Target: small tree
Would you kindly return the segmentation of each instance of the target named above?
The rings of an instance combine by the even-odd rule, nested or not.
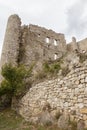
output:
[[[0,96],[4,95],[5,94],[12,96],[16,96],[21,94],[21,93],[24,89],[25,85],[25,81],[26,77],[29,77],[31,75],[32,69],[33,66],[30,67],[29,70],[26,70],[24,66],[14,67],[10,64],[5,64],[2,68],[2,72],[1,73],[4,78],[2,82],[1,83],[0,92]]]

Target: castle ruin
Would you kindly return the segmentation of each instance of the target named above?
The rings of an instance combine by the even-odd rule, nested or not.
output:
[[[36,64],[35,70],[38,71],[41,67],[43,62],[46,61],[50,61],[48,60],[54,61],[58,59],[64,55],[67,51],[71,53],[72,52],[77,50],[78,51],[82,53],[86,51],[87,51],[87,38],[78,42],[76,41],[75,37],[72,37],[72,42],[69,44],[67,44],[65,38],[64,34],[54,32],[54,31],[43,28],[36,25],[31,25],[27,26],[25,25],[21,26],[21,21],[18,15],[11,15],[8,20],[5,36],[2,52],[1,58],[0,69],[6,63],[10,63],[14,66],[17,66],[21,64],[25,65],[27,67],[31,65],[32,63],[36,62],[35,66]],[[21,102],[22,106],[20,106],[19,112],[24,118],[28,120],[30,118],[29,115],[30,114],[34,112],[39,111],[41,104],[44,100],[46,100],[51,104],[53,108],[65,109],[69,111],[69,112],[72,111],[76,110],[76,115],[74,116],[79,118],[85,120],[87,126],[87,74],[87,66],[85,63],[84,67],[78,67],[74,70],[70,70],[72,71],[64,78],[62,80],[58,78],[58,79],[48,81],[38,84],[30,89],[28,93],[24,96],[20,102]],[[36,106],[37,110],[33,108]]]
[[[61,57],[67,51],[72,51],[76,49],[80,51],[87,50],[87,44],[86,46],[87,39],[85,39],[79,42],[76,42],[76,40],[73,36],[72,41],[70,44],[66,44],[66,42],[64,34],[54,32],[54,31],[46,29],[42,27],[40,27],[36,25],[31,25],[27,26],[25,25],[21,26],[21,21],[18,15],[11,15],[8,19],[6,31],[4,41],[1,58],[1,67],[6,63],[10,63],[14,65],[23,64],[26,66],[29,66],[31,63],[36,61],[39,67],[43,61],[51,60],[55,60]]]

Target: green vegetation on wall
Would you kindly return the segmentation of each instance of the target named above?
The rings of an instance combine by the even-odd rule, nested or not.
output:
[[[43,68],[46,73],[54,73],[52,74],[57,73],[58,73],[61,68],[61,67],[59,62],[51,64],[48,64],[46,61],[43,65]]]
[[[44,79],[48,77],[52,77],[56,76],[61,68],[61,66],[60,62],[48,63],[50,62],[44,62],[42,68],[43,69],[39,72],[38,73],[36,76],[36,79],[41,79],[39,80]]]

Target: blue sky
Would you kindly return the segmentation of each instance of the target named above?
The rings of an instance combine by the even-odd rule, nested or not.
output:
[[[87,37],[87,8],[86,10],[87,4],[87,0],[6,0],[0,0],[0,54],[3,43],[3,41],[5,33],[6,25],[8,17],[12,14],[18,14],[21,19],[23,25],[24,24],[28,24],[26,25],[33,24],[34,24],[42,26],[55,31],[59,33],[64,33],[67,42],[71,41],[71,37],[74,36],[79,40]]]

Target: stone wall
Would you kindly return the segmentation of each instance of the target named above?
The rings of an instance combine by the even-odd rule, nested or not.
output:
[[[78,42],[80,52],[81,51],[82,52],[87,51],[87,38],[84,39]]]
[[[47,80],[43,82],[32,86],[25,96],[21,99],[20,103],[19,112],[26,120],[30,120],[31,117],[34,117],[38,115],[42,110],[46,102],[49,103],[52,109],[52,110],[57,109],[66,111],[72,115],[76,120],[83,119],[87,125],[87,63],[85,63],[84,66],[82,66],[78,65],[77,68],[71,70],[71,72],[65,77],[61,79],[57,78],[52,80]]]
[[[28,66],[32,63],[30,62],[37,62],[37,59],[41,64],[43,61],[50,60],[54,60],[62,56],[66,51],[66,43],[65,39],[64,34],[56,33],[54,31],[50,30],[34,25],[29,25],[29,27],[25,27],[27,28],[24,31],[24,35],[25,33],[26,37],[23,37],[24,41],[25,41],[24,46],[25,50],[24,57],[22,63],[26,65],[27,66]]]
[[[71,41],[68,45],[67,43],[67,50],[70,51],[78,50],[80,53],[83,53],[87,51],[87,38],[86,38],[82,40],[77,42],[75,37],[72,37],[72,43]]]

